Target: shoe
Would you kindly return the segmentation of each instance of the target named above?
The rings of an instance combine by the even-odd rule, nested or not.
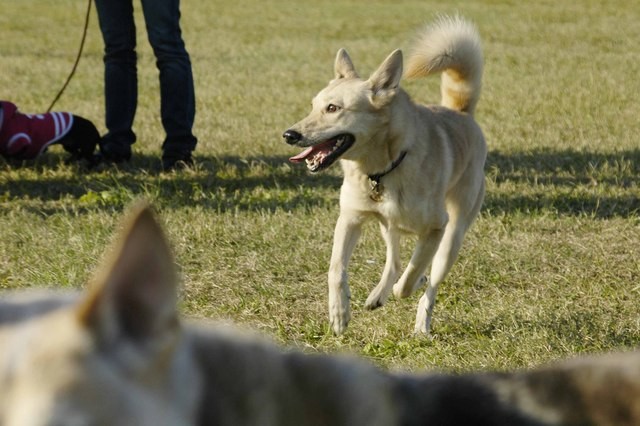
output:
[[[108,162],[119,163],[131,160],[132,153],[130,145],[112,142],[100,143],[100,152],[102,159]]]
[[[162,158],[162,169],[166,172],[174,170],[182,170],[193,167],[194,163],[191,153],[170,153],[172,155],[164,154]]]

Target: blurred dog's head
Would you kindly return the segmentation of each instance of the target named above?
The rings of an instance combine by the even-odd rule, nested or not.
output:
[[[94,279],[88,292],[76,302],[67,299],[56,304],[54,296],[48,305],[42,301],[22,304],[23,309],[15,309],[14,319],[3,317],[0,329],[0,424],[8,426],[71,425],[182,425],[193,424],[199,391],[198,374],[179,322],[176,309],[177,276],[171,254],[160,227],[148,207],[137,208],[121,235],[115,248]]]

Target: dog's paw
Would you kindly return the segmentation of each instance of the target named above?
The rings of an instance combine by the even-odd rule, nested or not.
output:
[[[392,291],[395,298],[398,299],[408,297],[408,294],[405,294],[404,287],[406,287],[399,282],[395,284],[394,283],[393,289]]]
[[[426,337],[430,337],[430,327],[433,307],[429,303],[429,299],[425,293],[421,298],[419,302],[416,316],[416,320],[414,330],[414,334]]]
[[[334,334],[338,336],[342,335],[345,331],[348,325],[349,319],[349,315],[343,316],[345,315],[330,315],[330,325],[332,330]]]
[[[379,298],[375,298],[371,300],[367,299],[364,306],[366,310],[374,310],[379,308],[383,306],[384,305],[384,301],[383,301]]]
[[[330,304],[329,311],[329,317],[331,329],[333,330],[334,334],[339,335],[343,334],[347,327],[350,320],[350,311],[348,299],[344,300],[340,300]]]
[[[376,287],[369,295],[365,303],[364,308],[370,310],[374,310],[384,305],[387,299],[388,295],[381,294]]]
[[[416,324],[414,328],[414,333],[413,331],[414,336],[418,337],[427,338],[432,338],[430,331],[429,327],[428,329],[423,323],[422,325]]]
[[[414,328],[414,334],[418,336],[422,336],[427,337],[430,335],[430,318],[426,310],[422,308],[422,303],[418,306],[418,311]]]
[[[412,295],[416,291],[424,285],[428,280],[427,276],[422,276],[414,283],[409,283],[402,277],[393,287],[393,291],[394,297],[399,299],[408,297]]]

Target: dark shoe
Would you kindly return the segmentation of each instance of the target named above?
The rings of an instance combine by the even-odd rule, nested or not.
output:
[[[181,170],[192,167],[194,163],[191,153],[173,153],[170,155],[165,153],[162,158],[162,169],[166,172],[174,170]]]
[[[100,151],[102,159],[108,162],[119,163],[129,161],[131,157],[132,153],[130,145],[112,142],[105,142],[100,144]]]

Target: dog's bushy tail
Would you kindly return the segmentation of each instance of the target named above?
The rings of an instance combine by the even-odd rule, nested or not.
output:
[[[435,23],[425,28],[419,35],[413,50],[409,57],[406,69],[405,76],[409,78],[421,77],[442,72],[441,93],[442,97],[441,104],[452,109],[473,114],[480,94],[483,68],[483,58],[480,37],[474,25],[459,16],[441,16]]]

